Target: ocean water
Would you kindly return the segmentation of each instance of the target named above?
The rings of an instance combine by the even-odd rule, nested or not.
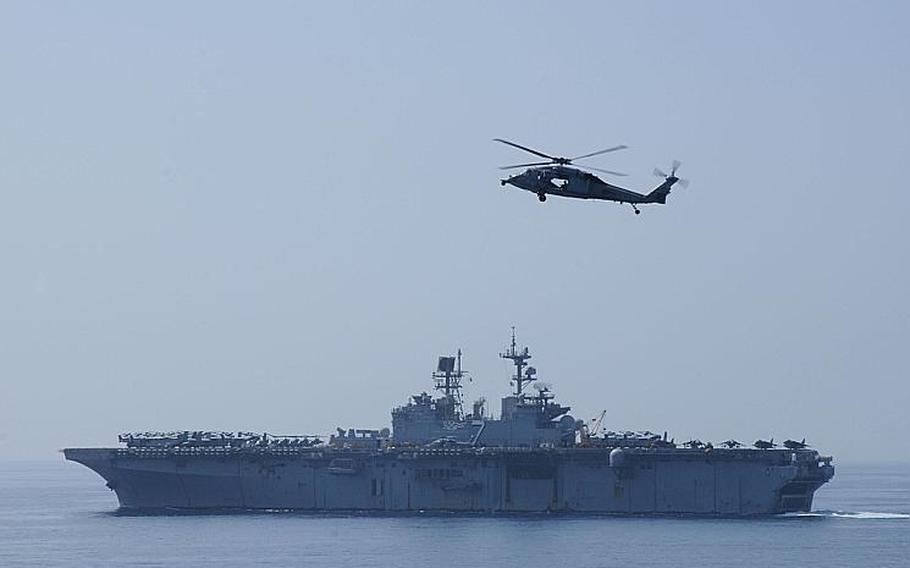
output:
[[[131,516],[116,514],[116,497],[92,471],[62,459],[58,462],[30,463],[0,463],[0,563],[1,567],[36,566],[328,566],[365,567],[369,566],[548,567],[646,566],[651,567],[858,567],[910,567],[910,464],[838,464],[835,478],[818,492],[813,513],[758,519],[637,518],[530,515],[493,517],[442,515],[376,516],[366,517],[285,513]]]

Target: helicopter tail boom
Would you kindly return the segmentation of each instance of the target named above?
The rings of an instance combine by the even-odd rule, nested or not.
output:
[[[666,203],[667,196],[670,192],[670,189],[677,180],[672,177],[670,177],[647,195],[649,202],[664,204]]]

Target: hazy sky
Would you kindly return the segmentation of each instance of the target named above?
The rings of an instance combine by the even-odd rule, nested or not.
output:
[[[906,459],[910,426],[910,241],[910,164],[910,9],[905,2],[647,2],[456,3],[163,3],[3,2],[0,15],[0,459],[57,459],[61,446],[112,444],[121,431],[157,429],[244,429],[277,433],[328,433],[336,427],[387,427],[391,408],[429,386],[436,357],[461,347],[474,378],[465,395],[496,401],[508,390],[509,365],[497,358],[513,324],[534,355],[532,362],[575,416],[588,419],[607,408],[606,428],[667,430],[678,439],[806,438],[839,460]],[[498,166],[529,158],[490,139],[501,136],[560,155],[575,155],[625,142],[631,149],[590,160],[592,165],[629,172],[628,186],[645,191],[660,183],[650,172],[678,158],[692,184],[635,217],[628,205],[551,199],[543,204],[526,191],[500,189]]]

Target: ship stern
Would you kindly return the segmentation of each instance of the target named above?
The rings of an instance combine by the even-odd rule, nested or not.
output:
[[[793,456],[797,466],[796,475],[780,489],[778,502],[777,513],[811,512],[815,492],[823,485],[832,479],[834,475],[834,467],[831,462],[833,458],[829,456],[821,456],[815,451],[803,453],[798,453]]]

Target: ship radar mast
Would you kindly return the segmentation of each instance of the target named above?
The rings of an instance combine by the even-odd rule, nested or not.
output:
[[[461,392],[462,386],[461,381],[463,377],[467,376],[467,373],[463,371],[461,363],[462,353],[460,349],[457,352],[457,357],[439,357],[437,371],[432,374],[435,381],[435,389],[443,392],[444,399],[449,402],[450,413],[455,417],[461,415],[462,399]]]
[[[528,347],[524,347],[519,351],[516,344],[515,326],[512,327],[511,343],[508,350],[499,354],[502,359],[510,359],[516,367],[515,375],[511,379],[509,383],[515,385],[515,396],[521,396],[525,383],[532,382],[536,380],[534,376],[535,372],[534,368],[530,367],[523,373],[525,365],[527,367],[527,360],[531,358]]]

